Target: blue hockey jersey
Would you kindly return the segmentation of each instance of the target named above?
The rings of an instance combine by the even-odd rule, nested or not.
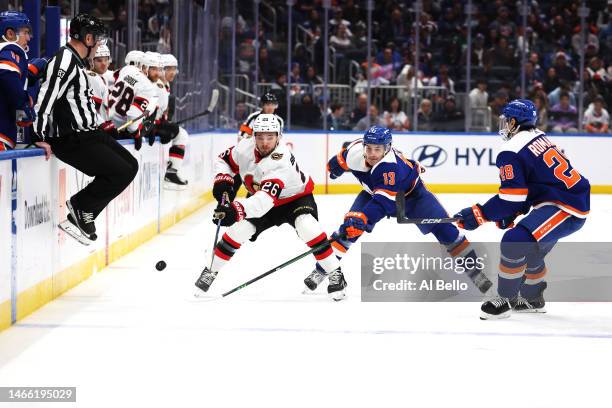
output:
[[[365,162],[362,139],[358,139],[329,160],[335,161],[346,171],[350,171],[355,176],[366,192],[372,196],[371,200],[363,207],[362,211],[366,216],[369,224],[373,225],[386,216],[395,216],[396,209],[395,200],[398,191],[412,192],[420,180],[420,167],[417,162],[405,158],[401,152],[392,148],[375,166],[371,167]]]
[[[499,193],[483,205],[483,215],[489,220],[496,221],[519,212],[525,213],[532,206],[536,208],[546,205],[553,205],[579,218],[586,218],[590,208],[590,184],[587,178],[580,174],[571,164],[569,160],[559,148],[546,137],[544,133],[536,129],[519,132],[504,144],[504,149],[497,155],[496,164],[499,170],[500,184]]]
[[[26,52],[18,45],[12,42],[0,43],[0,93],[3,97],[0,97],[0,142],[14,149],[17,134],[16,115],[16,111],[24,107],[28,97],[26,91],[26,85],[28,69],[28,65]]]

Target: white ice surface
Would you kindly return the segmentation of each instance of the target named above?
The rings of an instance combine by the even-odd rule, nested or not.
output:
[[[359,247],[353,247],[342,263],[349,285],[348,300],[334,304],[322,294],[302,295],[302,280],[311,270],[314,260],[307,258],[222,300],[206,302],[193,299],[193,284],[203,265],[207,264],[214,233],[210,205],[134,251],[9,329],[0,334],[0,386],[77,386],[77,404],[20,404],[11,406],[146,407],[453,407],[612,407],[609,370],[612,365],[612,303],[549,303],[547,315],[515,315],[504,321],[479,321],[479,303],[361,303],[359,299]],[[211,291],[220,294],[307,249],[288,226],[264,233],[256,243],[246,243],[215,282]],[[612,196],[593,195],[592,214],[583,229],[569,238],[575,241],[612,241]],[[321,220],[329,232],[335,229],[352,201],[353,195],[317,196]],[[415,227],[384,221],[364,241],[432,240],[419,234]],[[439,195],[442,202],[451,213],[487,197],[479,195]],[[468,235],[474,241],[498,240],[503,233],[490,224]],[[169,265],[162,273],[153,268],[160,258]]]

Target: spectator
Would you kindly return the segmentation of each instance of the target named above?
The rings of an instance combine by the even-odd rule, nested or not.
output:
[[[441,86],[446,88],[449,94],[455,94],[454,81],[448,76],[448,66],[445,64],[440,65],[440,66],[438,75],[431,78],[428,84],[430,86]]]
[[[343,117],[344,115],[345,109],[343,105],[337,102],[333,102],[330,107],[331,112],[327,115],[327,122],[328,130],[345,130],[349,129]]]
[[[608,111],[604,107],[604,98],[598,95],[594,100],[592,105],[587,109],[584,115],[584,121],[583,121],[585,130],[589,133],[608,133],[609,129],[609,121],[610,119]]]
[[[594,47],[595,55],[599,52],[600,45],[599,43],[599,39],[596,34],[598,30],[597,26],[592,25],[587,27],[585,34],[585,48],[590,45]],[[581,51],[581,43],[580,36],[581,26],[577,25],[574,29],[574,34],[571,39],[572,47],[576,55],[580,55]]]
[[[397,85],[405,88],[398,90],[398,97],[403,100],[410,98],[415,96],[415,91],[418,89],[423,87],[423,84],[420,79],[416,76],[414,71],[414,67],[410,65],[405,65],[401,72],[397,78]]]
[[[409,38],[410,34],[407,28],[400,8],[397,7],[392,10],[388,23],[384,24],[381,30],[381,40],[386,44],[391,42],[398,46],[405,43]]]
[[[264,82],[270,82],[274,76],[274,73],[276,68],[273,63],[269,55],[269,52],[267,48],[259,48],[259,74],[260,76],[259,81]]]
[[[586,68],[589,74],[590,79],[608,81],[608,75],[605,69],[604,69],[602,60],[598,57],[594,57],[590,59],[588,67]]]
[[[545,92],[549,93],[551,92],[560,86],[560,82],[557,76],[556,70],[554,67],[550,67],[547,71],[546,76],[543,83],[543,87],[545,91]]]
[[[524,66],[525,72],[525,84],[526,88],[531,88],[537,83],[541,83],[543,80],[543,78],[539,76],[537,72],[534,67],[533,62],[528,60],[526,61]]]
[[[491,23],[489,27],[491,30],[495,30],[503,37],[508,38],[512,38],[516,32],[516,25],[509,17],[509,10],[507,6],[503,6],[498,9],[498,15],[496,19]]]
[[[548,103],[545,95],[539,94],[535,96],[534,101],[538,114],[537,122],[535,127],[543,132],[548,132]]]
[[[385,126],[393,130],[404,131],[408,131],[410,128],[410,122],[407,115],[400,109],[400,101],[396,96],[392,96],[388,104],[389,106],[388,111],[384,111],[383,118],[385,122]]]
[[[334,15],[334,18],[330,19],[329,24],[332,29],[333,29],[340,26],[340,25],[344,25],[346,28],[349,37],[352,37],[353,35],[350,29],[351,22],[348,21],[343,18],[343,11],[342,7],[336,7]]]
[[[312,96],[309,94],[304,94],[301,100],[301,104],[292,107],[293,116],[292,119],[292,124],[305,128],[316,129],[321,127],[321,111],[314,103]]]
[[[471,63],[473,67],[479,67],[488,69],[489,65],[488,52],[484,48],[484,41],[485,37],[480,33],[476,35],[472,48],[471,59]],[[466,64],[467,58],[467,47],[463,53],[462,60],[462,64]]]
[[[498,90],[495,95],[493,101],[488,105],[491,109],[491,115],[492,129],[499,129],[499,117],[502,113],[502,111],[505,106],[509,101],[508,91],[502,90]]]
[[[332,35],[330,39],[330,45],[334,47],[338,51],[344,51],[353,48],[353,43],[351,37],[348,35],[347,26],[343,24],[339,24],[336,29],[335,35]]]
[[[577,118],[577,112],[576,107],[570,104],[570,94],[566,91],[562,91],[560,94],[560,98],[559,102],[551,108],[550,115],[550,126],[552,127],[552,131],[556,133],[563,133],[576,132],[578,131]]]
[[[571,92],[571,88],[570,84],[566,81],[560,81],[560,86],[548,94],[548,99],[550,106],[554,106],[558,104],[560,100],[560,96],[562,92],[568,92],[570,99],[570,104],[576,107],[576,98],[573,92]]]
[[[306,74],[304,78],[304,83],[308,84],[312,86],[314,85],[318,85],[323,83],[323,81],[316,73],[315,67],[313,65],[309,65],[306,69]]]
[[[472,90],[469,95],[470,107],[473,109],[486,109],[488,106],[488,99],[487,84],[485,78],[479,78],[477,81],[477,87]]]
[[[376,62],[380,67],[379,75],[387,81],[389,82],[393,81],[396,77],[398,72],[402,65],[401,55],[392,48],[394,48],[393,44],[387,44],[387,45],[382,52],[378,54]]]
[[[555,54],[555,58],[554,67],[556,71],[559,80],[564,80],[573,82],[577,80],[578,76],[576,70],[568,64],[567,55],[562,51],[560,51]]]
[[[299,84],[303,83],[304,80],[301,74],[300,64],[294,62],[293,64],[292,62],[291,74],[291,78],[290,82],[292,83]]]
[[[367,115],[367,107],[368,101],[367,94],[361,93],[357,99],[357,105],[350,115],[350,124],[354,126],[363,118]]]
[[[450,95],[446,99],[442,110],[435,115],[436,126],[436,130],[443,131],[463,131],[465,127],[464,117],[464,113],[456,107],[456,102],[454,96]]]
[[[505,66],[510,67],[514,65],[515,61],[514,53],[514,49],[509,46],[507,37],[500,37],[497,41],[496,45],[488,50],[488,60],[497,66]]]
[[[249,115],[246,106],[244,102],[238,102],[236,105],[234,118],[236,122],[236,123],[240,124],[241,123],[245,123],[248,116]]]
[[[377,125],[381,126],[385,126],[385,122],[379,115],[379,111],[376,105],[370,105],[369,112],[369,125],[368,122],[368,116],[364,116],[363,118],[359,120],[353,130],[360,131],[364,131],[369,128],[369,126]]]
[[[91,13],[92,16],[97,17],[106,22],[109,23],[114,20],[115,16],[109,5],[109,0],[97,0],[97,7],[92,10]]]
[[[447,7],[444,12],[444,15],[442,20],[438,25],[439,30],[438,31],[441,36],[453,36],[459,32],[459,25],[457,21],[457,15],[452,7]]]
[[[274,83],[272,83],[270,89],[270,93],[274,94],[279,102],[279,107],[282,108],[286,108],[286,104],[287,92],[286,88],[287,82],[287,76],[285,72],[279,71],[276,75],[276,79]],[[278,113],[281,117],[285,115],[281,115],[282,109]]]
[[[420,107],[418,111],[418,125],[417,130],[422,131],[432,131],[433,129],[434,120],[432,108],[432,104],[431,100],[427,99],[423,99],[421,102]]]

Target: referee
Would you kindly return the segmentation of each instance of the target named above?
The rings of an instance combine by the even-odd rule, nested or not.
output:
[[[60,48],[48,64],[40,89],[36,107],[37,118],[34,124],[34,131],[41,147],[47,144],[58,158],[94,179],[91,183],[70,198],[66,204],[69,211],[68,221],[79,229],[82,236],[91,242],[97,238],[94,221],[103,209],[131,183],[138,171],[138,162],[129,152],[114,139],[112,135],[117,133],[116,129],[106,123],[102,126],[92,98],[92,90],[86,69],[86,61],[94,56],[98,46],[106,41],[106,28],[100,20],[87,14],[79,14],[70,23],[70,39],[66,46]],[[64,230],[78,239],[68,228]]]

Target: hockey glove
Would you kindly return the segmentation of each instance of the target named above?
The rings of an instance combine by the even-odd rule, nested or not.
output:
[[[105,122],[100,125],[99,129],[107,133],[115,139],[119,139],[120,138],[119,133],[116,128],[113,122],[109,120]]]
[[[327,166],[327,170],[329,171],[331,179],[335,179],[341,176],[348,168],[343,155],[346,149],[343,149],[340,153],[329,160]]]
[[[482,211],[482,207],[480,204],[476,204],[471,207],[466,208],[455,214],[454,217],[459,217],[463,219],[457,222],[457,227],[468,230],[474,230],[484,223],[488,221],[484,216]]]
[[[515,225],[514,220],[515,222],[515,220],[519,214],[509,216],[501,220],[497,221],[496,222],[496,226],[500,229],[504,230],[509,228],[513,228]]]
[[[213,191],[213,195],[217,202],[221,203],[223,195],[227,193],[228,197],[232,197],[236,195],[233,194],[234,181],[233,177],[227,174],[217,174],[214,180]]]
[[[37,81],[41,79],[44,75],[45,70],[47,66],[48,61],[43,58],[32,58],[28,64],[28,76],[27,74],[28,82],[28,87],[35,85]]]
[[[156,126],[156,132],[159,137],[162,144],[167,144],[178,135],[179,131],[179,126],[174,123],[165,121],[160,123],[160,124]]]
[[[36,119],[36,114],[33,106],[33,102],[31,97],[26,93],[26,103],[22,110],[17,110],[17,120],[16,124],[21,127],[25,128],[31,126]]]
[[[349,239],[356,238],[362,235],[364,231],[370,232],[371,228],[367,224],[367,219],[366,215],[360,212],[353,212],[351,211],[346,214],[344,218],[344,223],[340,227],[339,231]]]
[[[218,205],[214,212],[213,219],[213,223],[217,224],[218,220],[220,220],[221,225],[228,227],[244,219],[245,215],[244,207],[237,200],[228,205],[224,206]]]
[[[135,149],[138,151],[141,149],[142,145],[142,139],[140,131],[138,131],[133,134],[132,135],[132,136],[134,140]]]

